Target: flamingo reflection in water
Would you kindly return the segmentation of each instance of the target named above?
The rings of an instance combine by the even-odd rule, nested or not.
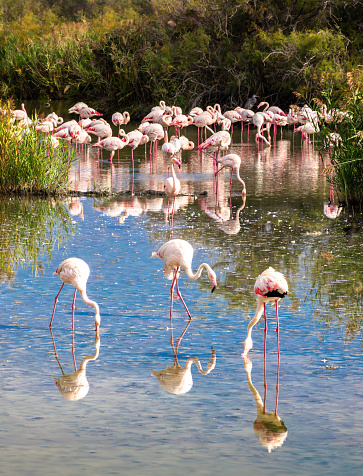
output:
[[[193,380],[191,370],[192,364],[195,363],[200,373],[207,376],[214,368],[216,364],[216,352],[212,347],[212,354],[205,371],[203,369],[198,358],[196,357],[189,357],[184,367],[181,366],[178,361],[177,354],[180,342],[190,324],[191,321],[189,320],[182,334],[178,339],[175,347],[172,345],[174,356],[174,363],[172,366],[168,366],[162,370],[151,370],[151,375],[156,377],[162,387],[170,393],[178,395],[184,394],[190,391],[193,385]],[[171,327],[171,335],[173,335],[173,330]],[[173,342],[173,337],[171,337],[171,342]]]
[[[97,359],[99,355],[100,341],[99,333],[97,332],[95,336],[94,347],[95,345],[95,351],[93,355],[89,355],[83,358],[78,370],[77,369],[74,346],[74,332],[72,332],[72,350],[75,372],[68,374],[64,372],[59,359],[55,344],[54,335],[53,337],[52,329],[50,329],[54,350],[55,357],[62,372],[62,377],[54,377],[56,385],[61,395],[68,400],[77,401],[84,398],[88,394],[89,388],[89,384],[86,375],[86,368],[89,361]]]
[[[218,197],[216,197],[216,201],[214,206],[208,206],[208,197],[204,197],[198,198],[198,203],[203,211],[211,218],[212,218],[218,228],[226,234],[229,235],[234,235],[238,234],[241,228],[240,219],[240,215],[245,206],[246,202],[246,194],[242,198],[242,203],[236,211],[235,217],[233,219],[232,210],[232,206],[231,201],[229,206],[224,205],[222,200]]]
[[[257,438],[263,447],[267,448],[269,452],[283,445],[287,437],[287,428],[277,413],[279,386],[279,359],[277,365],[276,398],[275,411],[266,412],[267,382],[266,375],[266,358],[264,358],[264,399],[263,401],[258,391],[253,384],[251,376],[252,367],[252,363],[249,358],[245,358],[244,363],[244,367],[246,371],[248,386],[255,400],[257,415],[253,425],[254,430]]]

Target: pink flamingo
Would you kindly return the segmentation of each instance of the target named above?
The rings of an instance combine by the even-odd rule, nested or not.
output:
[[[214,291],[217,285],[216,275],[212,268],[206,263],[202,263],[195,274],[192,271],[193,248],[187,241],[179,239],[172,239],[161,246],[158,251],[152,253],[151,258],[158,258],[164,261],[163,273],[166,278],[172,280],[170,291],[170,297],[171,301],[170,308],[170,326],[172,329],[172,318],[173,296],[174,287],[176,286],[177,295],[181,300],[187,312],[189,319],[191,319],[191,315],[183,299],[179,289],[178,282],[179,271],[182,266],[185,270],[188,277],[193,280],[198,280],[204,267],[207,271],[208,277],[212,284],[212,292]]]
[[[79,113],[79,110],[83,108],[88,107],[84,102],[79,102],[72,106],[73,107],[69,108],[68,113]]]
[[[89,118],[93,116],[101,116],[103,115],[92,108],[86,106],[81,108],[80,108],[78,112],[80,119]]]
[[[154,145],[154,153],[156,153],[156,141],[160,140],[164,138],[164,130],[162,125],[157,123],[155,124],[150,124],[146,127],[141,130],[141,132],[149,137],[150,145],[150,155],[152,155],[152,149]]]
[[[156,118],[154,123],[162,125],[162,126],[164,130],[164,142],[167,142],[168,140],[168,128],[171,124],[172,120],[172,116],[171,114],[167,114],[165,113]]]
[[[263,126],[266,120],[264,113],[260,112],[256,112],[252,117],[252,122],[257,128],[257,132],[255,138],[256,143],[260,137],[268,146],[271,146],[271,143],[263,136],[262,131]]]
[[[19,121],[22,120],[26,119],[28,116],[24,104],[21,104],[21,109],[19,110],[13,110],[11,111],[11,115],[14,119]]]
[[[172,125],[175,126],[176,131],[178,131],[178,135],[180,135],[180,129],[181,129],[190,125],[193,123],[193,117],[189,116],[186,116],[182,114],[178,114],[180,115],[175,116],[171,123],[170,122],[171,127]]]
[[[72,306],[72,331],[74,331],[74,315],[76,294],[77,290],[80,292],[82,300],[88,305],[94,307],[95,311],[95,321],[96,331],[98,331],[101,319],[99,311],[99,307],[97,303],[89,299],[86,292],[86,286],[90,273],[89,265],[81,259],[72,257],[65,260],[58,266],[53,276],[59,276],[63,283],[57,295],[56,294],[51,320],[48,326],[51,328],[57,302],[60,293],[65,283],[72,284],[75,288]]]
[[[198,143],[199,141],[199,129],[203,129],[202,128],[206,129],[206,127],[216,122],[217,118],[216,114],[211,106],[208,106],[206,111],[198,115],[193,118],[193,123],[198,129]],[[202,132],[200,135],[201,135],[202,138]]]
[[[254,289],[257,299],[257,306],[256,311],[247,328],[247,337],[244,343],[244,350],[242,354],[242,357],[246,358],[249,350],[252,348],[252,340],[251,335],[253,326],[258,322],[263,312],[264,312],[265,323],[264,342],[264,353],[266,353],[267,318],[266,313],[266,303],[275,303],[276,307],[276,322],[277,344],[278,356],[279,354],[279,334],[278,311],[278,301],[288,293],[288,285],[284,276],[280,273],[276,271],[271,267],[269,267],[258,277],[255,283]]]
[[[123,148],[127,145],[129,141],[129,137],[123,132],[122,128],[119,134],[123,136],[123,140],[117,137],[108,137],[92,145],[92,147],[96,147],[102,149],[104,149],[111,152],[110,161],[111,163],[116,150],[119,150]]]
[[[215,175],[217,175],[222,169],[226,167],[231,168],[230,187],[230,195],[231,193],[231,189],[233,172],[235,171],[238,180],[242,185],[242,196],[246,196],[246,190],[245,183],[241,178],[239,172],[240,167],[241,163],[241,159],[237,154],[231,153],[222,157],[217,160],[217,163],[221,164],[223,166],[218,170],[216,171]]]

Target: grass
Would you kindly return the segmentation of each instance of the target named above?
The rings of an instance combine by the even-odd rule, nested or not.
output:
[[[344,114],[340,115],[337,109],[336,117],[333,122],[326,124],[322,123],[321,132],[325,144],[329,143],[330,134],[334,133],[339,134],[340,138],[338,142],[331,144],[330,149],[330,154],[331,166],[327,168],[327,175],[332,182],[335,190],[338,194],[340,199],[346,202],[349,207],[362,209],[363,203],[363,93],[356,88],[344,102]],[[327,100],[329,108],[333,105]]]
[[[11,114],[11,101],[0,105],[0,194],[23,193],[58,195],[67,191],[68,187],[68,173],[75,153],[61,146],[53,147],[51,136],[38,133],[33,125],[27,126],[21,126],[14,123]]]

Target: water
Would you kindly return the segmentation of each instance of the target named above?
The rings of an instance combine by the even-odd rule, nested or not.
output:
[[[218,287],[213,295],[205,274],[196,282],[181,274],[180,287],[193,318],[181,341],[178,353],[179,373],[175,369],[174,386],[185,377],[187,394],[170,394],[151,373],[174,365],[170,343],[169,302],[170,281],[163,278],[162,261],[148,258],[171,236],[165,197],[144,193],[148,190],[161,190],[168,170],[161,156],[151,165],[141,146],[135,153],[134,197],[124,193],[132,188],[131,149],[123,149],[110,167],[107,152],[101,164],[94,149],[75,163],[70,175],[74,188],[84,192],[108,187],[120,193],[111,199],[81,195],[60,201],[32,199],[1,199],[0,265],[2,316],[1,322],[2,474],[11,475],[139,474],[178,475],[188,471],[196,475],[227,474],[283,475],[359,474],[363,466],[361,451],[363,403],[360,381],[363,372],[361,334],[362,310],[362,233],[346,235],[343,228],[360,221],[343,209],[334,220],[323,213],[330,196],[317,146],[303,144],[287,130],[272,148],[258,147],[245,129],[242,143],[237,128],[231,150],[242,156],[241,176],[246,181],[247,199],[243,208],[240,185],[234,178],[232,188],[232,218],[229,212],[229,173],[219,176],[219,202],[213,195],[212,162],[194,151],[184,153],[181,174],[183,196],[177,197],[173,236],[186,239],[194,246],[194,270],[204,260],[217,272]],[[267,357],[264,363],[262,320],[253,330],[254,345],[249,354],[252,364],[245,366],[241,356],[248,323],[255,311],[253,285],[257,276],[270,265],[286,275],[291,292],[280,304],[280,364],[277,359],[274,307],[268,307]],[[73,288],[66,284],[59,297],[51,334],[48,327],[60,280],[52,275],[60,262],[71,255],[87,260],[91,270],[87,293],[100,304],[102,318],[98,342],[94,330],[94,312],[77,297],[75,315],[74,358],[72,352],[71,307]],[[174,340],[180,336],[189,321],[179,300],[174,302]],[[261,439],[261,405],[265,397],[267,413],[275,410],[278,384],[278,419],[272,417]],[[191,365],[192,387],[186,363],[190,357],[197,357],[206,375],[199,373],[195,362]],[[55,380],[62,378],[80,385],[57,387]],[[92,356],[84,370],[69,378],[79,368],[85,356]],[[164,372],[164,387],[170,385],[170,372]],[[197,142],[195,130],[184,132]],[[277,447],[268,451],[269,442]]]

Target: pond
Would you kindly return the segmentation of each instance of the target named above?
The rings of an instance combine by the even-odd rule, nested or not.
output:
[[[361,447],[363,420],[362,376],[363,372],[362,346],[363,244],[360,228],[345,228],[362,224],[360,218],[330,202],[331,192],[322,171],[328,160],[323,163],[317,143],[301,143],[301,136],[290,129],[278,134],[270,149],[254,142],[254,129],[242,131],[236,126],[230,151],[242,157],[240,173],[246,184],[247,198],[243,204],[240,184],[234,176],[230,193],[229,172],[219,174],[217,197],[213,190],[213,160],[194,149],[182,153],[181,195],[176,198],[173,229],[168,218],[168,203],[162,193],[169,166],[159,151],[153,161],[142,146],[135,150],[135,172],[132,184],[131,148],[116,152],[112,165],[105,150],[102,161],[96,148],[81,151],[70,171],[71,187],[81,195],[61,200],[26,198],[1,198],[1,318],[2,473],[8,475],[148,474],[163,475],[191,473],[198,476],[222,474],[286,475],[359,474],[363,467]],[[162,261],[149,257],[172,237],[189,241],[194,249],[193,270],[205,261],[216,271],[218,286],[213,294],[206,274],[192,282],[182,270],[178,284],[192,316],[191,323],[180,300],[174,300],[172,330],[169,315],[171,281],[164,278]],[[249,321],[257,308],[253,287],[257,276],[270,265],[285,275],[291,292],[279,302],[280,360],[277,353],[275,307],[268,306],[267,352],[264,359],[264,319],[253,328],[253,345],[246,363],[241,355]],[[51,332],[49,326],[55,298],[62,283],[53,274],[62,260],[73,256],[84,259],[92,269],[86,292],[100,305],[101,323],[98,336],[94,330],[94,309],[85,305],[77,292],[74,332],[72,336],[72,303],[74,288],[66,283],[59,297]],[[91,197],[86,192],[112,188],[113,197]],[[176,365],[170,341],[172,331],[175,341],[181,336]],[[197,133],[191,126],[182,132],[197,144]],[[134,128],[136,123],[127,124],[126,132]]]

